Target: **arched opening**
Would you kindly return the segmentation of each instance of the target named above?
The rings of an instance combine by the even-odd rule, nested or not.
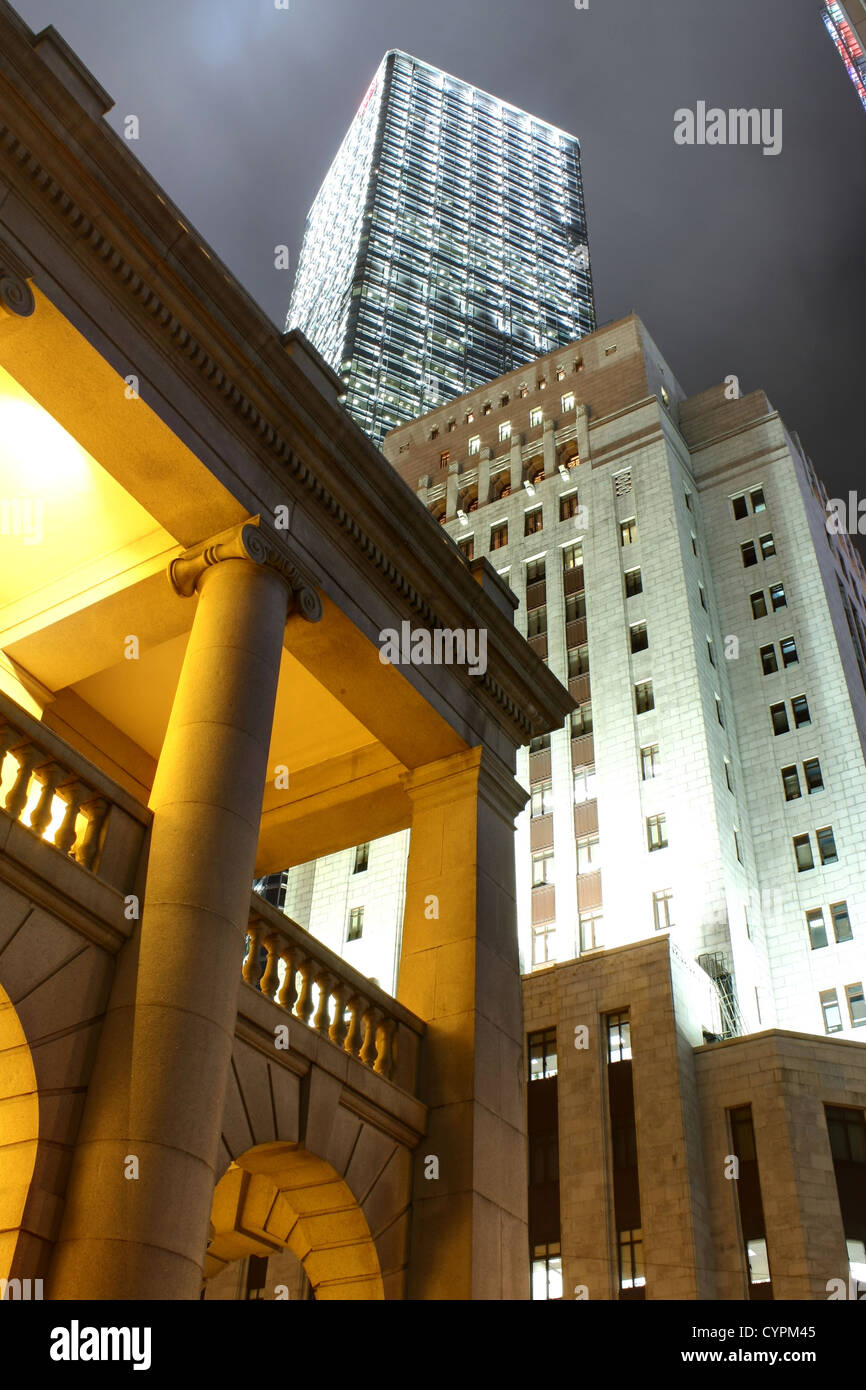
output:
[[[251,1150],[232,1163],[215,1188],[211,1219],[212,1235],[207,1248],[204,1270],[205,1282],[222,1275],[235,1260],[268,1261],[268,1273],[254,1265],[255,1280],[263,1298],[303,1298],[305,1282],[294,1277],[295,1264],[284,1259],[287,1250],[300,1263],[312,1297],[322,1300],[384,1300],[384,1291],[379,1259],[365,1216],[350,1188],[330,1164],[294,1144],[270,1143]],[[244,1280],[238,1279],[238,1293],[223,1296],[250,1297],[240,1289]]]
[[[16,1010],[5,990],[0,984],[0,1279],[16,1278],[15,1259],[21,1226],[35,1166],[39,1131],[39,1116],[37,1082],[30,1048]]]

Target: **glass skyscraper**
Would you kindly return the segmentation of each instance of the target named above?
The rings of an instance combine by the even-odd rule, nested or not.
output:
[[[866,108],[866,53],[863,48],[866,43],[866,7],[861,0],[854,0],[853,5],[846,6],[835,0],[831,0],[822,8],[822,16],[829,33],[837,48],[851,80],[857,91],[862,104]]]
[[[405,53],[393,50],[385,56],[310,210],[286,328],[300,328],[347,383],[346,406],[377,444],[390,429],[594,329],[595,321],[578,139]]]

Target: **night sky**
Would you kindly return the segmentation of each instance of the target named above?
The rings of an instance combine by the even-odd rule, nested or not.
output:
[[[866,114],[820,19],[820,0],[590,0],[585,11],[566,0],[291,0],[288,12],[263,0],[17,0],[17,10],[34,30],[53,24],[117,102],[108,118],[118,132],[127,113],[139,116],[141,137],[132,150],[277,325],[282,329],[308,208],[385,50],[402,48],[580,137],[598,324],[637,310],[687,392],[699,391],[734,372],[744,392],[761,386],[800,438],[833,495],[864,488],[864,323],[866,319]],[[678,146],[674,141],[674,111],[701,102],[720,107],[782,108],[783,152],[765,157],[760,147]],[[274,246],[289,245],[292,271],[274,269]]]

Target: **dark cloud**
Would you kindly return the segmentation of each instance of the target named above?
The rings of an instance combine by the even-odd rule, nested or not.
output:
[[[296,264],[307,208],[386,48],[401,47],[579,135],[581,144],[599,322],[637,309],[688,392],[737,373],[744,391],[761,385],[811,453],[832,494],[863,485],[866,117],[820,19],[819,0],[653,0],[590,0],[586,11],[565,0],[295,0],[287,12],[264,0],[18,0],[18,10],[34,29],[53,23],[115,98],[114,126],[130,111],[141,117],[141,138],[135,152],[277,324],[283,325],[292,275],[273,269],[273,247],[285,241]],[[782,108],[783,150],[773,158],[752,147],[679,147],[673,141],[674,111],[702,100],[712,105]]]

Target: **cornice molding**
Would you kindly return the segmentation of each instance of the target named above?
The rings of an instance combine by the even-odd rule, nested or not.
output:
[[[17,183],[23,175],[41,196],[53,221],[62,220],[91,258],[99,261],[112,275],[120,288],[152,317],[155,329],[167,340],[172,351],[180,352],[197,372],[204,388],[227,403],[239,420],[310,495],[384,577],[399,597],[432,629],[454,627],[454,622],[442,622],[432,607],[397,566],[289,444],[279,430],[240,387],[149,282],[9,126],[0,121],[0,154],[15,170]],[[550,720],[533,701],[529,715],[489,673],[471,677],[455,673],[456,677],[484,690],[526,741]],[[281,337],[274,328],[275,340]]]

